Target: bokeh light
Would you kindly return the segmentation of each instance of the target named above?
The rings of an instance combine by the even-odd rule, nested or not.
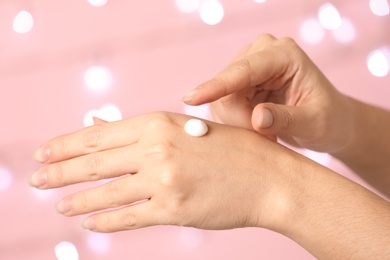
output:
[[[78,250],[77,249],[75,245],[69,242],[65,241],[63,241],[55,246],[55,254],[58,260],[78,260],[79,258]]]
[[[390,64],[389,58],[385,49],[377,49],[372,52],[368,55],[367,64],[369,70],[371,74],[377,77],[384,77],[388,75],[389,73],[389,66],[390,68],[389,62]]]
[[[104,120],[109,122],[121,120],[122,119],[122,115],[121,111],[116,105],[110,104],[105,104],[99,109],[94,109],[87,112],[84,117],[84,126],[86,127],[94,125],[93,121],[93,117],[97,117]]]
[[[32,191],[34,196],[40,201],[45,202],[43,201],[47,201],[51,198],[55,191],[54,189],[40,190],[41,189],[32,188],[31,191]]]
[[[181,11],[185,13],[189,13],[194,12],[198,10],[200,5],[200,0],[176,0],[176,4],[180,11]]]
[[[13,29],[15,32],[23,34],[28,32],[32,29],[34,24],[34,20],[32,16],[28,11],[22,10],[15,16],[13,23]]]
[[[321,5],[318,12],[318,19],[323,28],[329,30],[334,30],[340,27],[342,23],[342,20],[340,15],[339,12],[335,6],[330,3],[326,3],[322,5]]]
[[[219,1],[215,0],[206,0],[200,7],[200,16],[203,22],[209,25],[215,25],[221,22],[224,17],[224,10],[223,6]]]
[[[8,189],[11,185],[13,180],[11,172],[5,167],[0,165],[0,191],[4,191]]]
[[[343,43],[349,43],[353,41],[355,39],[356,35],[355,28],[352,22],[348,19],[343,17],[341,26],[332,31],[332,33],[334,37],[338,42]]]
[[[289,239],[265,230],[248,229],[218,232],[176,227],[154,227],[116,234],[102,234],[82,230],[79,221],[86,216],[64,217],[56,212],[54,205],[62,197],[113,181],[107,179],[55,189],[41,190],[27,186],[26,176],[42,165],[32,161],[31,153],[40,144],[56,136],[76,131],[81,127],[93,125],[94,116],[110,122],[157,110],[173,111],[213,121],[209,105],[193,106],[184,105],[179,99],[187,88],[208,80],[228,66],[239,49],[252,42],[262,33],[271,33],[277,38],[287,36],[294,38],[326,75],[339,82],[349,82],[341,87],[344,93],[365,100],[370,100],[376,105],[389,109],[388,103],[390,70],[388,26],[390,0],[346,1],[273,1],[259,0],[237,1],[210,0],[133,1],[83,0],[43,4],[38,1],[2,1],[6,4],[0,10],[3,28],[0,44],[3,51],[0,64],[0,83],[3,126],[0,144],[0,194],[2,201],[3,236],[0,240],[0,259],[27,259],[31,260],[52,259],[68,260],[83,259],[229,259],[233,258],[250,259],[314,259],[308,252]],[[353,175],[352,171],[326,154],[293,147],[297,151],[343,175]],[[320,24],[319,14],[320,6],[327,2],[333,4],[335,20],[341,22],[327,29]]]
[[[111,70],[104,66],[92,66],[86,70],[84,77],[84,80],[87,86],[91,89],[95,91],[101,91],[106,89],[111,85],[112,81],[112,75]]]
[[[107,4],[108,0],[88,0],[88,4],[89,3],[93,6],[97,7],[101,7]]]
[[[300,31],[300,35],[302,39],[306,42],[311,44],[315,44],[321,42],[325,36],[325,32],[323,28],[317,19],[312,18],[307,20],[301,25]]]
[[[370,1],[369,5],[372,12],[376,15],[380,16],[384,16],[389,15],[390,11],[389,4],[387,0],[370,0]]]
[[[87,234],[86,241],[88,246],[93,252],[101,254],[106,253],[109,251],[112,245],[112,239],[110,235],[109,234],[101,233],[96,233],[90,232]]]

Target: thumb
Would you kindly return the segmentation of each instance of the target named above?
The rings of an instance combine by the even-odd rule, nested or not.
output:
[[[302,107],[282,105],[271,103],[262,103],[257,105],[254,109],[252,113],[252,125],[255,130],[260,133],[266,135],[281,135],[281,134],[289,136],[301,137],[305,136],[305,132],[310,131],[308,126],[311,120],[311,118],[309,110]]]

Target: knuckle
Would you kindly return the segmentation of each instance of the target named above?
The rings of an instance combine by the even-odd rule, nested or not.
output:
[[[104,135],[103,129],[101,126],[97,125],[98,126],[93,126],[88,128],[83,132],[82,136],[82,140],[85,147],[90,148],[97,148],[102,142]]]
[[[164,129],[168,129],[172,126],[173,122],[172,118],[170,117],[168,113],[162,112],[158,112],[152,115],[147,123],[147,127],[149,130],[159,132],[163,130]]]
[[[128,213],[124,215],[122,219],[122,222],[125,229],[134,229],[138,227],[139,225],[135,214],[131,213]]]
[[[278,42],[280,43],[278,44],[289,46],[293,46],[297,45],[296,41],[293,38],[289,37],[282,37],[284,38],[280,38]]]
[[[282,49],[283,53],[289,57],[295,60],[301,61],[304,56],[306,56],[302,54],[304,53],[294,39],[290,37],[286,37],[279,39],[276,44],[277,47]]]
[[[239,74],[243,76],[241,80],[243,81],[238,83],[243,84],[243,86],[249,86],[252,81],[252,64],[250,60],[251,59],[243,59],[236,63],[232,68],[234,70]]]
[[[112,182],[110,183],[108,183],[102,187],[104,187],[104,192],[106,200],[108,207],[114,208],[120,206],[120,204],[118,200],[119,190],[116,184]]]
[[[99,154],[97,153],[92,153],[87,156],[87,163],[89,179],[90,180],[92,181],[101,179],[100,173],[99,169],[101,165],[101,158]]]
[[[285,112],[281,113],[282,122],[281,123],[281,129],[284,131],[291,130],[292,126],[293,128],[294,119],[292,113],[288,111],[283,111]]]
[[[271,40],[275,40],[275,37],[271,34],[267,33],[263,33],[265,34],[262,34],[258,36],[257,37],[255,41],[258,42],[268,41]]]
[[[232,67],[239,72],[249,73],[251,71],[251,67],[252,65],[250,61],[251,60],[245,59],[242,60],[236,63],[236,66]]]
[[[173,221],[172,222],[167,224],[177,224],[184,220],[185,208],[187,202],[190,195],[186,191],[186,187],[182,184],[184,184],[181,180],[179,174],[166,174],[161,176],[161,182],[163,186],[163,190],[168,194],[169,200],[164,201],[161,205],[161,207],[167,220]]]
[[[79,205],[80,209],[82,209],[84,211],[88,209],[88,203],[87,194],[84,192],[83,192],[77,195],[77,205]]]
[[[54,176],[53,176],[56,183],[63,185],[67,185],[68,184],[65,179],[64,168],[62,164],[61,163],[57,163],[52,166],[54,167],[53,170]]]
[[[180,175],[173,164],[170,164],[165,166],[165,169],[162,169],[160,173],[159,179],[162,186],[167,188],[177,190],[180,185]]]

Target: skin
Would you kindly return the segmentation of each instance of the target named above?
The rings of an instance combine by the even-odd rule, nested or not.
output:
[[[203,137],[193,137],[186,134],[183,127],[189,116],[165,112],[152,113],[116,122],[110,124],[95,118],[95,125],[76,132],[55,138],[42,145],[35,154],[35,159],[44,164],[30,177],[30,185],[40,189],[56,188],[88,181],[116,178],[109,183],[65,197],[57,205],[57,210],[66,216],[90,214],[83,223],[84,228],[97,232],[112,232],[135,229],[155,225],[173,225],[194,227],[204,229],[228,229],[244,227],[262,227],[278,232],[294,240],[319,259],[385,259],[390,257],[390,206],[388,201],[338,174],[273,141],[277,133],[265,130],[261,135],[251,127],[251,114],[246,103],[236,110],[249,121],[239,121],[247,125],[234,124],[234,120],[224,124],[206,121],[210,131]],[[296,136],[293,131],[286,133],[295,144],[312,146],[323,151],[343,151],[352,145],[351,140],[341,144],[330,142],[340,137],[335,136],[327,137],[330,143],[313,142],[319,137],[307,131],[309,138],[303,134]],[[219,87],[212,81],[211,85],[201,85],[196,93],[184,99],[190,105],[217,100],[219,95],[230,95],[236,93],[227,91],[225,86]],[[278,51],[263,55],[270,65],[264,70],[276,75],[289,74],[286,65],[280,72],[272,64]],[[325,84],[324,91],[316,91],[325,97],[337,91]],[[306,103],[326,106],[328,102],[319,98],[316,102],[307,97]],[[309,73],[320,80],[322,74]],[[215,110],[222,122],[224,116]],[[277,125],[279,121],[276,116],[272,124]],[[301,63],[307,62],[305,56],[300,58]],[[242,69],[233,69],[232,73],[239,73]],[[235,102],[223,101],[233,107]],[[254,116],[256,107],[251,104]],[[282,93],[293,92],[292,88]],[[279,52],[287,47],[281,46]]]
[[[273,35],[264,34],[260,36],[251,44],[242,49],[230,65],[212,79],[202,84],[185,96],[182,101],[190,105],[198,105],[212,101],[211,108],[216,122],[252,129],[275,140],[277,137],[292,145],[328,153],[342,161],[384,195],[390,198],[390,164],[388,160],[390,156],[390,137],[388,133],[390,128],[390,112],[380,108],[353,99],[340,93],[293,40],[289,38],[276,39]],[[271,112],[271,120],[263,115],[267,112]]]

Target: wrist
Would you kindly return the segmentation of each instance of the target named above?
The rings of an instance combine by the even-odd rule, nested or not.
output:
[[[357,101],[347,96],[343,96],[343,109],[342,111],[343,115],[342,119],[339,123],[338,130],[339,128],[339,136],[342,137],[338,140],[340,141],[342,140],[337,148],[329,152],[329,154],[338,159],[347,155],[353,150],[355,145],[358,138],[358,133],[357,133],[359,126],[359,116],[358,108],[356,103]]]
[[[381,248],[389,242],[389,230],[384,226],[388,226],[390,208],[388,202],[366,189],[327,168],[310,161],[305,162],[302,160],[303,165],[294,182],[287,185],[292,187],[288,210],[281,228],[276,231],[288,237],[302,246],[317,258],[322,259],[345,259],[354,254],[360,255],[362,259],[368,259],[376,254],[381,255],[386,251],[388,256],[389,251]],[[382,246],[377,248],[367,246],[368,242]]]
[[[306,201],[305,190],[311,185],[312,175],[315,171],[315,168],[319,166],[310,160],[300,154],[280,145],[276,145],[281,149],[273,152],[273,154],[278,154],[274,161],[266,163],[272,167],[269,171],[269,179],[265,180],[268,184],[266,189],[266,193],[260,192],[260,199],[259,208],[254,208],[258,218],[256,227],[264,228],[286,235],[292,232],[297,219],[299,219],[298,215],[305,206]]]
[[[367,156],[367,150],[371,150],[372,146],[376,144],[379,140],[376,139],[379,132],[376,133],[372,130],[377,123],[377,119],[370,106],[352,98],[346,96],[349,117],[348,122],[343,128],[343,132],[342,134],[346,140],[343,146],[336,150],[330,153],[332,156],[340,160],[350,166],[358,161],[363,162]]]
[[[351,149],[350,146],[354,144],[357,136],[356,127],[357,122],[356,101],[349,97],[337,91],[336,90],[337,94],[333,98],[332,104],[328,108],[329,111],[332,111],[329,116],[328,120],[323,123],[326,130],[325,134],[332,137],[323,139],[329,143],[324,145],[329,147],[329,149],[324,151],[333,156],[347,153]]]

